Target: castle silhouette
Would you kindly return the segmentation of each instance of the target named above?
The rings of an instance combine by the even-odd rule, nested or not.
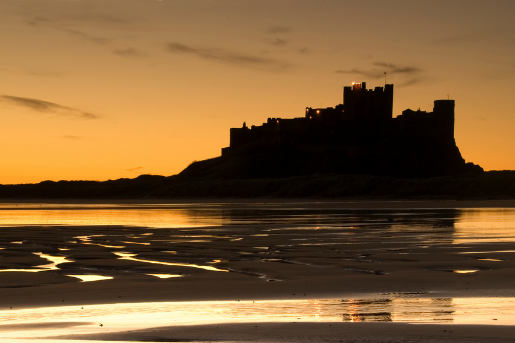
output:
[[[435,100],[433,112],[406,110],[393,119],[393,94],[394,86],[390,84],[372,89],[367,89],[365,81],[344,87],[343,103],[334,107],[322,108],[307,107],[303,117],[287,119],[281,118],[270,118],[261,125],[248,127],[245,122],[241,128],[230,128],[230,146],[223,149],[220,157],[193,163],[179,174],[186,176],[202,176],[220,178],[272,178],[326,173],[347,174],[366,174],[399,177],[428,177],[483,172],[482,168],[463,159],[454,139],[455,100]]]
[[[247,127],[245,122],[241,128],[230,128],[230,146],[222,149],[222,155],[229,155],[240,147],[253,144],[270,145],[280,144],[309,145],[334,145],[348,148],[348,156],[354,156],[365,152],[362,147],[377,142],[393,137],[414,137],[421,138],[425,137],[444,142],[454,140],[454,100],[435,100],[433,112],[406,110],[396,118],[392,118],[393,110],[393,84],[386,84],[385,87],[366,88],[366,82],[361,82],[344,87],[344,103],[334,107],[324,108],[315,108],[307,107],[304,117],[290,119],[276,118],[268,118],[267,122],[260,126]]]

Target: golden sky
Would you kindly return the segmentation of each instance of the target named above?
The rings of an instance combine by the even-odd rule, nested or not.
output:
[[[394,117],[408,108],[432,111],[434,99],[456,99],[456,141],[465,160],[479,164],[487,170],[515,169],[513,150],[515,146],[515,21],[515,0],[366,0],[0,0],[0,76],[1,160],[0,183],[31,183],[46,180],[105,180],[149,174],[174,175],[193,161],[219,156],[221,148],[229,145],[229,127],[262,124],[269,117],[303,117],[305,107],[333,106],[342,102],[342,86],[365,80],[369,88],[384,85],[384,71],[394,86]]]

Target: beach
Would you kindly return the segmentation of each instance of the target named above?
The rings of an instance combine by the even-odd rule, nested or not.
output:
[[[0,309],[6,321],[0,327],[3,332],[14,332],[22,328],[36,332],[40,338],[49,336],[41,327],[60,328],[59,339],[90,339],[106,341],[193,342],[261,341],[268,342],[430,342],[436,341],[509,342],[515,337],[512,314],[487,316],[467,324],[462,309],[474,307],[462,299],[513,299],[515,283],[513,201],[471,201],[367,202],[279,201],[271,199],[254,201],[113,202],[109,204],[69,202],[65,206],[51,202],[5,203],[0,207],[4,219],[10,215],[18,221],[15,225],[6,219],[0,230]],[[85,310],[94,305],[109,304],[172,303],[196,302],[200,313],[205,303],[214,301],[228,307],[246,302],[291,301],[286,306],[303,306],[298,315],[276,320],[265,317],[253,322],[252,317],[216,320],[216,315],[173,325],[134,325],[129,329],[110,328],[108,323],[71,324],[58,320],[8,322],[9,314],[16,316],[29,309],[70,307]],[[260,312],[283,311],[283,307],[267,310],[270,303],[261,303]],[[84,282],[79,276],[102,276],[103,280]],[[66,328],[81,325],[88,329],[77,332]],[[312,313],[318,305],[323,314],[317,317]]]

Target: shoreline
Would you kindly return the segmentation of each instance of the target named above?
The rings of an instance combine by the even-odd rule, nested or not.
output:
[[[455,209],[474,208],[515,208],[515,199],[472,199],[456,200],[434,199],[421,200],[415,199],[394,199],[388,200],[366,199],[355,199],[299,198],[185,198],[141,199],[41,199],[37,198],[27,199],[5,199],[0,198],[0,204],[43,204],[92,205],[99,204],[126,205],[166,205],[205,204],[209,205],[218,204],[229,207],[236,205],[240,206],[251,205],[275,205],[279,207],[287,207],[293,204],[300,205],[310,205],[309,208],[328,208],[351,209],[400,209],[404,208],[423,209],[427,208],[442,209],[457,208]]]

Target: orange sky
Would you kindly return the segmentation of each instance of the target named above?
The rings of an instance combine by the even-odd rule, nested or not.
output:
[[[394,86],[394,117],[407,108],[431,111],[434,99],[456,99],[456,121],[455,138],[465,160],[479,164],[487,170],[515,168],[513,157],[515,118],[512,114],[515,103],[515,2],[511,0],[455,0],[451,1],[385,0],[352,1],[337,0],[0,0],[0,77],[1,158],[0,183],[29,183],[47,180],[102,180],[150,174],[172,175],[178,173],[192,161],[219,156],[221,148],[229,145],[229,128],[264,123],[268,117],[302,117],[305,107],[333,106],[342,102],[342,86],[365,80],[369,88],[384,85],[384,71]]]

